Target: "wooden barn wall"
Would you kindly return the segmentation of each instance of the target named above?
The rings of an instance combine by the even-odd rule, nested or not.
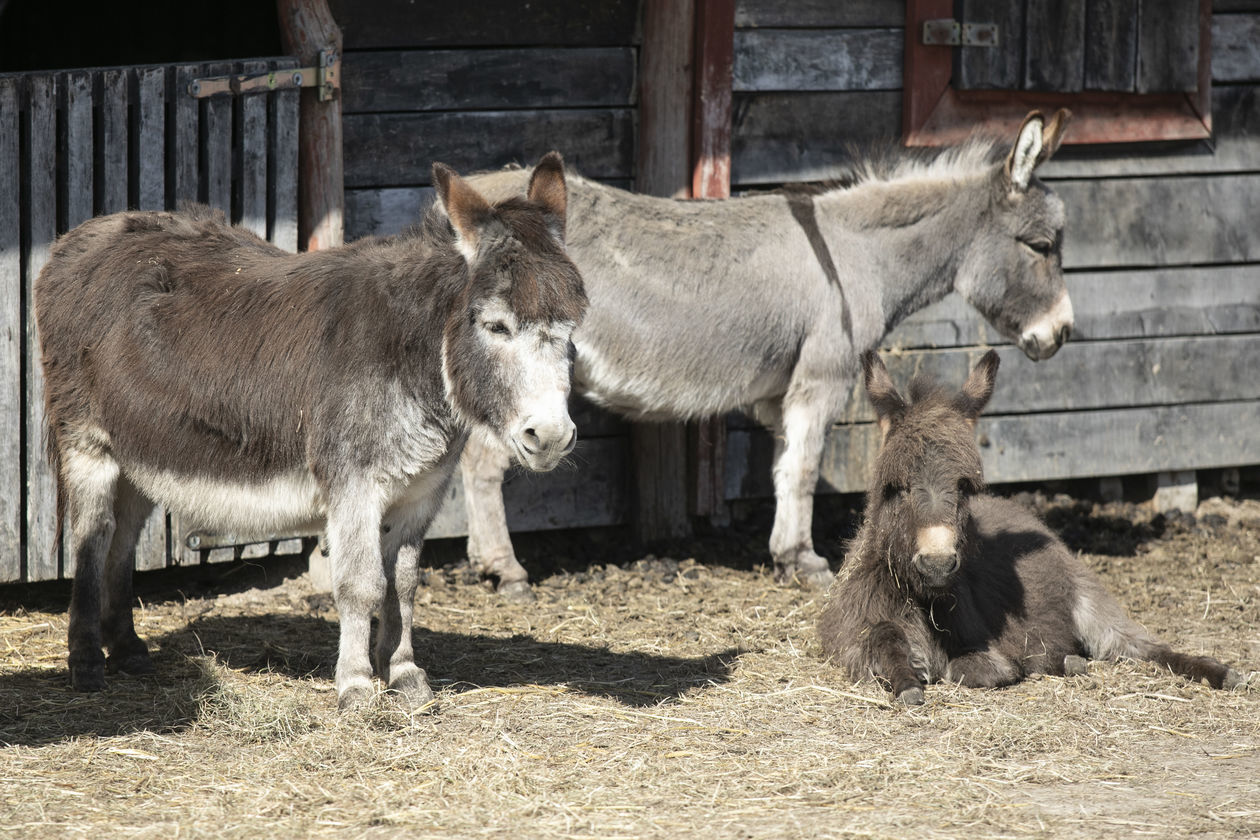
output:
[[[1029,362],[955,295],[911,318],[886,339],[890,370],[900,379],[925,370],[956,383],[990,343],[1003,355],[997,391],[979,430],[988,478],[996,482],[1052,479],[1247,465],[1260,462],[1260,383],[1260,230],[1255,223],[1260,201],[1260,0],[1216,2],[1212,27],[1212,144],[1065,147],[1039,174],[1068,205],[1064,263],[1078,322],[1072,339],[1052,360]],[[893,0],[842,3],[742,0],[737,16],[732,170],[735,190],[842,175],[848,163],[848,147],[895,141],[900,136],[904,3]],[[853,394],[845,418],[829,435],[820,490],[862,491],[877,441],[864,397]],[[727,451],[727,497],[771,496],[770,437],[747,423],[733,420]]]
[[[498,0],[466,4],[444,4],[406,0],[331,0],[330,7],[344,37],[342,96],[347,241],[367,235],[393,234],[413,224],[431,201],[430,164],[437,160],[465,172],[533,162],[552,148],[561,151],[567,163],[592,178],[629,188],[634,180],[637,74],[640,15],[639,0],[548,0],[544,3]],[[584,405],[573,411],[580,432],[574,467],[539,476],[516,470],[508,474],[504,488],[509,524],[515,531],[609,525],[627,521],[628,438],[624,423]],[[461,481],[451,482],[448,500],[430,529],[431,538],[466,534]]]

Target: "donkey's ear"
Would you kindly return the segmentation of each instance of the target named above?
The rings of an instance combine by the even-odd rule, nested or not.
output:
[[[863,354],[862,361],[865,389],[876,411],[878,424],[885,439],[894,422],[900,419],[906,409],[906,403],[897,390],[884,364],[876,351],[870,350]]]
[[[527,196],[532,201],[542,205],[550,217],[549,221],[558,238],[563,241],[565,228],[567,205],[567,191],[562,156],[556,151],[551,151],[542,157],[535,167],[530,179]]]
[[[470,264],[475,258],[482,230],[493,215],[492,207],[480,194],[450,168],[440,162],[432,165],[432,180],[443,207],[456,233],[456,246]]]
[[[1062,141],[1071,118],[1071,112],[1065,108],[1060,108],[1055,113],[1048,124],[1043,128],[1042,146],[1034,167],[1039,166],[1055,154]]]
[[[955,399],[955,406],[965,415],[969,422],[973,425],[989,401],[993,392],[1000,360],[997,351],[990,349],[980,360],[970,374],[960,393]]]
[[[1019,130],[1015,143],[1006,159],[1004,170],[1009,190],[1023,192],[1027,188],[1044,146],[1044,119],[1040,111],[1033,111],[1026,116]]]

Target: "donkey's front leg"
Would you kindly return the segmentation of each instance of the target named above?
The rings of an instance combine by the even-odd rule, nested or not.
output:
[[[381,610],[375,653],[377,671],[390,690],[399,694],[410,710],[416,711],[432,701],[433,695],[425,671],[415,664],[412,642],[414,598],[419,576],[419,562],[426,528],[408,529],[409,533],[397,533],[402,526],[392,526],[385,539],[386,594]]]
[[[371,615],[382,605],[387,587],[380,544],[381,508],[377,494],[367,487],[353,487],[336,494],[330,501],[327,530],[332,567],[334,600],[339,614],[340,633],[336,677],[339,709],[344,710],[365,704],[373,696],[372,673],[369,657]]]
[[[528,575],[515,556],[507,523],[502,491],[503,477],[510,464],[510,453],[497,441],[488,439],[482,434],[474,433],[466,443],[461,460],[461,466],[468,528],[467,553],[471,565],[480,575],[497,577],[497,591],[507,599],[520,602],[533,601],[533,595],[528,582]]]
[[[795,582],[805,586],[825,589],[834,578],[826,560],[814,551],[812,536],[813,499],[825,437],[827,416],[822,406],[810,404],[808,399],[794,399],[790,392],[785,399],[775,433],[775,453],[773,471],[776,506],[770,548],[774,562],[776,580],[782,583]],[[759,419],[772,413],[760,404],[757,412]]]

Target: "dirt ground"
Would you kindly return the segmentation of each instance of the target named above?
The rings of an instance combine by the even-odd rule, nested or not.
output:
[[[893,707],[877,683],[850,681],[821,660],[814,632],[822,597],[774,585],[767,567],[765,510],[727,532],[638,557],[619,530],[536,537],[518,543],[537,584],[534,605],[507,604],[458,565],[459,545],[435,544],[417,601],[416,651],[439,695],[435,713],[407,716],[384,695],[371,711],[338,715],[332,681],[338,627],[330,598],[312,590],[299,565],[274,561],[143,575],[136,625],[155,651],[156,679],[117,679],[98,697],[69,691],[65,661],[67,585],[0,589],[0,837],[502,837],[543,838],[1110,837],[1260,837],[1260,583],[1260,501],[1208,500],[1194,516],[1154,516],[1140,507],[1025,495],[1144,623],[1184,650],[1218,656],[1250,675],[1246,687],[1219,693],[1139,663],[1094,663],[1085,677],[1035,679],[998,691],[933,685],[920,709]],[[855,524],[854,498],[819,500],[820,549],[836,560]]]

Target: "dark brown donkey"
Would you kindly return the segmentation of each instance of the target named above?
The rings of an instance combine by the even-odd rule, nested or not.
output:
[[[431,210],[416,233],[319,252],[289,255],[204,208],[177,213],[121,213],[88,221],[60,239],[35,286],[35,305],[42,345],[50,455],[59,476],[59,507],[71,524],[69,549],[76,564],[69,628],[70,681],[81,690],[102,689],[106,670],[145,674],[153,668],[132,621],[132,557],[139,530],[157,502],[207,527],[248,534],[326,527],[341,631],[335,682],[341,708],[371,697],[370,617],[381,611],[375,653],[379,676],[415,708],[432,698],[424,671],[414,664],[410,632],[420,549],[470,431],[492,435],[534,470],[551,470],[573,447],[576,432],[567,412],[571,370],[570,335],[587,306],[581,277],[562,248],[567,196],[561,158],[553,152],[540,161],[525,196],[492,205],[451,170],[436,163],[432,177],[445,212]]]
[[[1035,672],[1060,675],[1083,671],[1083,657],[1149,659],[1193,680],[1204,679],[1215,688],[1232,688],[1240,682],[1239,674],[1212,658],[1174,652],[1131,619],[1092,572],[1033,514],[1014,502],[984,494],[981,461],[974,434],[975,422],[993,392],[998,355],[991,350],[977,364],[960,393],[950,394],[929,381],[915,380],[907,403],[896,390],[880,358],[872,351],[862,357],[866,387],[884,436],[868,495],[864,522],[832,588],[819,625],[824,652],[855,679],[874,674],[905,704],[924,703],[924,684],[943,679],[974,687],[1004,686]]]

